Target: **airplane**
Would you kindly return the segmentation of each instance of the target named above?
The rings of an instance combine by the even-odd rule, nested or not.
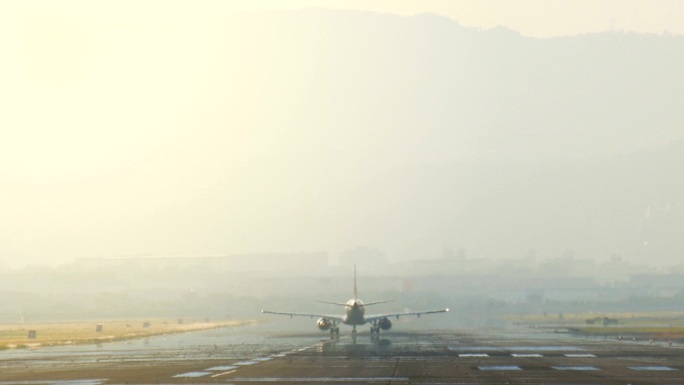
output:
[[[449,311],[448,308],[437,310],[414,312],[392,313],[365,316],[365,307],[392,301],[381,301],[365,303],[358,298],[357,293],[356,264],[354,267],[354,285],[353,292],[354,298],[349,300],[345,303],[322,301],[317,302],[343,306],[345,307],[345,314],[341,316],[337,315],[330,315],[303,313],[279,312],[275,311],[263,310],[260,312],[268,314],[295,316],[320,317],[316,323],[319,330],[324,331],[329,330],[331,335],[339,335],[339,325],[340,323],[352,326],[352,335],[356,336],[356,327],[364,325],[367,323],[371,323],[370,333],[379,336],[381,329],[386,331],[392,327],[392,323],[389,318],[394,317],[398,320],[402,316],[410,316],[414,315],[418,317],[425,314],[444,313]]]

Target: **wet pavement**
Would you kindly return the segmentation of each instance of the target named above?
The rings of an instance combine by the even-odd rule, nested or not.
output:
[[[666,344],[598,339],[582,339],[563,334],[549,334],[525,329],[493,330],[391,331],[375,339],[362,332],[354,339],[349,332],[333,339],[312,327],[310,331],[289,332],[283,324],[271,323],[163,336],[140,340],[90,345],[0,351],[0,384],[48,385],[163,384],[251,384],[255,383],[294,384],[320,384],[329,383],[352,384],[592,384],[684,384],[684,347]]]

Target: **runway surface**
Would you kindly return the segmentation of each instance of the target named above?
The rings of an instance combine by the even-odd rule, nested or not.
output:
[[[266,324],[156,337],[143,340],[93,345],[0,351],[0,384],[46,385],[163,384],[325,384],[592,384],[684,384],[684,346],[671,346],[665,341],[622,341],[603,339],[582,339],[563,334],[543,333],[522,329],[486,330],[391,331],[374,340],[364,331],[354,340],[348,332],[334,339],[312,327],[310,332],[288,333],[282,324]]]

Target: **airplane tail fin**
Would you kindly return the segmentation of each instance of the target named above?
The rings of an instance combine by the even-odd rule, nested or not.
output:
[[[354,264],[354,293],[353,291],[354,296],[354,300],[356,300],[358,299],[357,290],[357,281],[356,268],[356,264]]]
[[[354,265],[354,285],[353,289],[354,301],[355,303],[358,299],[357,280],[356,268],[356,265]],[[317,302],[335,305],[344,306],[350,306],[349,303],[342,303],[338,302],[326,301],[319,300]],[[378,304],[390,302],[392,302],[395,300],[385,300],[381,301],[371,302],[363,304],[363,306],[366,306]]]

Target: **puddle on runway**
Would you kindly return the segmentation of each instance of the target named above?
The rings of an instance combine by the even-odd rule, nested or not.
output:
[[[212,374],[211,372],[199,371],[195,371],[197,372],[190,372],[179,374],[172,377],[176,378],[196,378],[201,377]]]
[[[595,371],[600,369],[590,366],[553,366],[552,368],[556,370],[565,371]]]
[[[256,361],[242,361],[240,362],[234,363],[234,365],[243,366],[253,365],[259,363]]]
[[[630,367],[628,368],[632,370],[643,371],[673,371],[678,370],[673,368],[665,366],[635,366],[634,367]]]
[[[519,371],[523,369],[517,366],[479,366],[478,369],[482,371]]]

